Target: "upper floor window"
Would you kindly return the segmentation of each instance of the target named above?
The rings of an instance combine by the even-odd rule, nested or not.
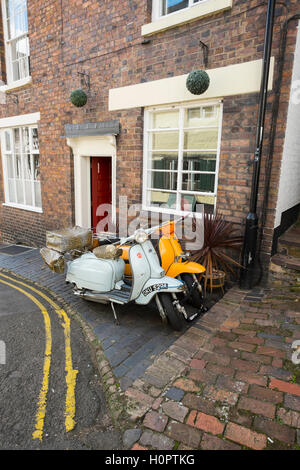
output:
[[[158,0],[158,2],[154,0],[153,1],[153,13],[154,19],[158,19],[159,17],[171,14],[180,10],[181,10],[192,7],[193,5],[198,4],[202,2],[207,0]]]
[[[27,6],[27,0],[2,0],[4,32],[6,60],[7,81],[9,85],[29,77],[30,73],[29,68],[29,48],[28,29]]]

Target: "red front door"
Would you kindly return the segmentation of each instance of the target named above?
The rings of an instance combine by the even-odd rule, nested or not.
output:
[[[104,210],[100,205],[107,204],[111,206],[112,202],[112,163],[110,157],[91,157],[91,174],[92,210],[92,222],[93,230],[96,231],[98,223],[109,216],[109,212]],[[98,231],[107,231],[109,226],[105,225],[105,227],[98,228]]]

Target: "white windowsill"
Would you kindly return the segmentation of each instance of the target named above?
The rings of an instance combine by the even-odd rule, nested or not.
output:
[[[169,15],[162,16],[162,17],[150,23],[146,24],[142,26],[142,36],[149,36],[158,32],[184,24],[212,14],[226,10],[232,8],[232,0],[207,0],[207,1],[196,4],[189,8],[184,9]]]
[[[0,92],[8,92],[22,87],[33,82],[31,76],[24,79],[13,82],[9,84],[7,84],[0,86]]]
[[[186,217],[187,216],[191,216],[191,215],[197,219],[198,218],[202,218],[202,214],[198,212],[186,211],[182,211],[174,209],[168,208],[163,208],[159,206],[150,206],[142,205],[142,211],[158,213],[178,216],[182,216]]]
[[[40,208],[29,206],[25,206],[20,204],[10,203],[3,203],[2,206],[15,208],[18,209],[25,210],[30,212],[43,213],[43,212],[42,208]]]
[[[22,115],[12,116],[0,119],[0,130],[1,128],[12,127],[21,126],[32,125],[37,124],[40,119],[40,112],[36,112],[38,113],[33,113]]]

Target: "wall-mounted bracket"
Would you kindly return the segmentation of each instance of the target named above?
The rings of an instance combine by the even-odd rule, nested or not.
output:
[[[12,97],[12,98],[14,102],[14,103],[18,105],[19,103],[19,99],[18,95],[11,93],[7,94],[8,97]]]
[[[88,73],[82,72],[77,72],[81,77],[81,85],[84,85],[89,91],[90,89],[90,75]]]
[[[205,68],[207,68],[208,64],[209,47],[202,41],[200,39],[199,43],[203,51],[203,60]]]

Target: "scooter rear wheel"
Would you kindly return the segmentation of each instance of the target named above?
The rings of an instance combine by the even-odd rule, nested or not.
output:
[[[167,317],[170,324],[173,329],[177,331],[181,331],[184,327],[185,323],[184,319],[182,315],[173,304],[172,298],[170,294],[166,293],[160,293],[159,296],[160,301]]]

